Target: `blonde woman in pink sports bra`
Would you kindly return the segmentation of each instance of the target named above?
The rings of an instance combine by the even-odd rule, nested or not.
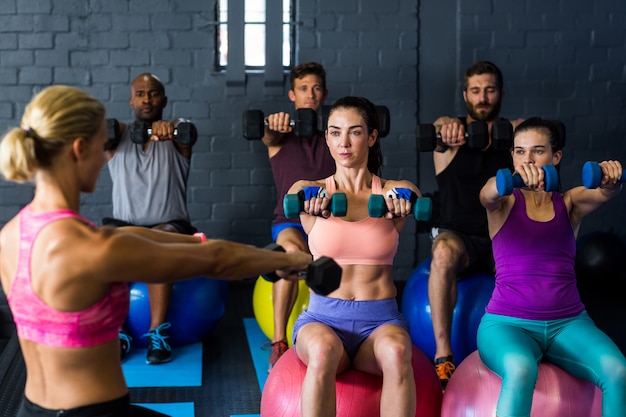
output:
[[[279,253],[227,241],[209,240],[201,234],[195,237],[136,227],[119,228],[97,227],[79,214],[81,192],[93,192],[100,172],[106,160],[104,150],[107,137],[104,105],[80,89],[67,86],[53,86],[40,91],[26,107],[20,126],[9,130],[0,144],[0,171],[8,181],[36,183],[34,198],[0,230],[0,280],[13,315],[26,367],[25,393],[17,417],[58,415],[111,417],[162,415],[131,404],[119,358],[118,329],[125,319],[129,305],[128,282],[148,279],[152,282],[165,282],[200,276],[228,279],[247,278],[278,269],[281,275],[305,269],[312,257],[304,252]],[[296,274],[289,274],[286,278],[295,279]]]
[[[414,416],[416,411],[415,384],[411,363],[412,345],[407,323],[399,311],[396,300],[397,292],[392,273],[393,260],[397,250],[399,234],[411,212],[411,200],[400,198],[385,198],[388,212],[381,218],[369,217],[368,202],[371,194],[384,194],[395,188],[422,196],[417,187],[409,181],[384,180],[377,175],[380,170],[382,158],[378,141],[378,121],[375,107],[366,99],[359,97],[344,97],[335,102],[329,112],[326,141],[336,165],[334,176],[316,181],[297,181],[288,192],[295,194],[309,186],[324,187],[331,197],[336,192],[345,193],[347,201],[347,215],[341,218],[332,216],[328,209],[329,199],[313,197],[305,202],[300,218],[308,237],[309,246],[314,258],[330,256],[343,268],[340,287],[324,297],[311,291],[308,309],[300,315],[294,326],[293,340],[297,356],[308,366],[302,386],[301,416],[334,416],[336,412],[336,374],[350,368],[377,375],[382,375],[385,388],[382,392],[380,416]]]

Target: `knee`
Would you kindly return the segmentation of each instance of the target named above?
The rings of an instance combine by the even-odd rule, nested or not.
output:
[[[308,341],[307,344],[306,349],[308,353],[308,368],[315,369],[325,369],[336,368],[344,352],[343,344],[336,338],[322,336]]]
[[[612,386],[620,387],[621,392],[626,392],[626,361],[623,360],[623,358],[615,358],[614,360],[610,360],[605,362],[604,371],[608,383]]]
[[[456,269],[460,262],[462,256],[462,252],[458,245],[452,243],[451,241],[442,239],[434,245],[432,252],[431,269],[444,270]]]
[[[538,376],[538,364],[526,357],[514,356],[516,357],[510,357],[506,359],[504,367],[503,366],[504,372],[502,376],[503,380],[503,385],[507,380],[507,385],[512,384],[517,387],[527,386],[528,387],[534,387]]]
[[[412,356],[412,346],[410,342],[407,343],[399,340],[392,340],[392,341],[381,343],[381,348],[377,349],[376,356],[383,372],[393,371],[397,373],[403,373],[412,372],[411,360]]]

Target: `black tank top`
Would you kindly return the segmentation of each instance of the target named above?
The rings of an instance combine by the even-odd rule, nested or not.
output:
[[[454,230],[465,234],[488,237],[488,231],[486,211],[480,202],[479,197],[480,191],[490,177],[494,176],[500,168],[512,168],[512,160],[509,150],[494,150],[491,146],[484,151],[471,149],[467,146],[461,146],[450,163],[436,178],[440,194],[441,206],[439,227]],[[459,118],[465,125],[465,118]]]

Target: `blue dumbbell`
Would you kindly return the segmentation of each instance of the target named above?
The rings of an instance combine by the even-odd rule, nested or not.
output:
[[[318,186],[307,186],[296,194],[285,194],[283,202],[283,207],[286,218],[290,219],[297,218],[300,213],[304,211],[304,202],[315,197],[328,197],[328,193],[325,188]],[[347,213],[347,199],[345,193],[334,193],[330,199],[329,209],[334,217],[344,217]]]
[[[598,188],[601,184],[602,176],[602,170],[598,162],[592,161],[588,161],[583,165],[582,174],[582,181],[585,188],[592,189]],[[626,182],[624,173],[623,169],[622,175],[619,180],[620,183]]]
[[[394,198],[403,198],[412,202],[412,212],[416,220],[421,221],[426,221],[430,220],[432,213],[432,199],[425,197],[419,197],[411,190],[407,188],[395,188],[386,194]],[[369,199],[368,204],[368,212],[370,217],[380,218],[384,216],[388,211],[384,196],[379,194],[372,194]]]
[[[499,169],[496,175],[496,187],[499,195],[502,196],[510,195],[514,188],[520,188],[525,186],[525,185],[520,175],[515,175],[508,169]],[[554,165],[544,165],[542,168],[544,172],[545,187],[545,191],[551,192],[558,190],[559,182],[558,173]]]

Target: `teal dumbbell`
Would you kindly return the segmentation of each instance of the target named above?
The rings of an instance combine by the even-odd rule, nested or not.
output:
[[[520,188],[525,186],[521,176],[513,174],[509,169],[504,168],[499,170],[496,175],[496,186],[499,196],[506,196],[511,194],[514,188]],[[544,172],[545,188],[546,192],[558,191],[559,181],[558,173],[554,165],[544,165],[542,168]]]
[[[329,198],[329,194],[325,188],[318,186],[307,186],[296,194],[285,194],[283,202],[283,207],[286,218],[291,219],[298,217],[300,213],[304,211],[304,202],[316,197],[321,198]],[[330,203],[328,207],[334,217],[344,217],[347,213],[347,199],[345,193],[334,193],[330,198]]]
[[[396,198],[402,198],[411,201],[412,205],[412,212],[416,220],[421,221],[426,221],[430,220],[432,213],[432,199],[425,197],[419,197],[411,190],[407,188],[394,188],[387,193],[387,197]],[[385,196],[378,194],[372,194],[369,199],[368,204],[368,210],[369,216],[379,218],[384,216],[388,211],[385,199]]]

